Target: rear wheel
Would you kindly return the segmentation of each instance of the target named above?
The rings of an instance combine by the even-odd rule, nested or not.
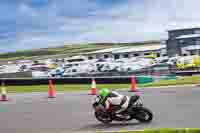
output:
[[[148,109],[144,107],[140,107],[142,108],[139,108],[135,117],[137,120],[143,123],[146,122],[151,122],[153,118],[153,113]]]

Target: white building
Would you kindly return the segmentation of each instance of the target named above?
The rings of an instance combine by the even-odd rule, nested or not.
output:
[[[115,59],[127,58],[136,57],[140,57],[152,54],[152,53],[157,55],[157,57],[160,57],[167,56],[167,54],[166,45],[164,44],[158,43],[154,43],[156,44],[147,45],[149,44],[144,45],[132,46],[127,46],[116,48],[112,48],[100,50],[92,52],[86,54],[84,55],[88,57],[88,59],[104,59],[111,58],[117,60]]]
[[[142,57],[147,55],[151,55],[152,53],[157,55],[157,57],[166,56],[167,51],[166,50],[166,45],[156,45],[146,46],[142,45],[144,46],[138,46],[127,48],[126,49],[113,51],[112,54],[113,54],[115,59],[123,58],[138,57]]]
[[[128,48],[126,47],[120,47],[118,48],[110,48],[96,51],[92,52],[90,52],[85,54],[83,54],[87,56],[89,60],[94,59],[101,59],[114,58],[114,56],[112,52],[116,50],[121,50],[125,48]]]

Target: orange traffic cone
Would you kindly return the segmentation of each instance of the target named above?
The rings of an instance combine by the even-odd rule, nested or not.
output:
[[[5,84],[6,83],[2,82],[1,93],[1,100],[0,101],[8,101],[7,96],[7,94]]]
[[[136,80],[134,76],[132,77],[131,78],[131,88],[130,92],[137,92],[137,89]]]
[[[55,98],[53,89],[53,85],[52,80],[49,80],[49,87],[48,96],[49,94],[48,98]]]
[[[92,81],[92,86],[90,91],[90,95],[96,95],[97,94],[96,83],[96,82],[93,78]]]

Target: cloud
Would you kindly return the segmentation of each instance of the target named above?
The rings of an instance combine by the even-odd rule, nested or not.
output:
[[[200,3],[198,0],[190,0],[192,1],[184,0],[167,0],[169,1],[155,0],[152,4],[152,0],[146,0],[142,2],[135,4],[133,0],[123,5],[119,5],[119,7],[112,8],[110,11],[92,13],[102,16],[103,20],[98,23],[96,27],[101,27],[99,28],[94,28],[90,31],[78,37],[77,40],[99,41],[103,40],[108,41],[120,41],[124,42],[129,41],[138,41],[156,39],[167,39],[167,34],[166,30],[176,28],[195,27],[200,26],[200,16],[198,13],[199,8],[197,3]]]
[[[0,3],[0,52],[4,51],[14,51],[23,47],[24,49],[37,48],[60,45],[67,43],[107,42],[130,42],[157,39],[167,39],[167,34],[166,30],[176,28],[200,26],[200,20],[199,7],[200,1],[196,0],[170,0],[166,1],[160,0],[136,0],[83,0],[31,0],[15,0],[14,2],[10,0],[2,0]],[[4,15],[5,11],[8,15]],[[4,44],[8,42],[8,46]]]

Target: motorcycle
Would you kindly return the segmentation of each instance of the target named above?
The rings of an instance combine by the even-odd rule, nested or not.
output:
[[[99,95],[95,96],[93,101],[92,104],[94,110],[94,114],[96,118],[96,119],[105,124],[108,124],[112,122],[113,121],[130,121],[134,119],[135,119],[140,122],[143,123],[151,122],[153,118],[153,114],[152,111],[145,107],[143,105],[142,101],[141,101],[139,96],[132,96],[130,97],[130,101],[127,109],[119,114],[114,113],[111,111],[112,112],[105,111],[105,110],[104,106],[99,103],[101,99]]]

